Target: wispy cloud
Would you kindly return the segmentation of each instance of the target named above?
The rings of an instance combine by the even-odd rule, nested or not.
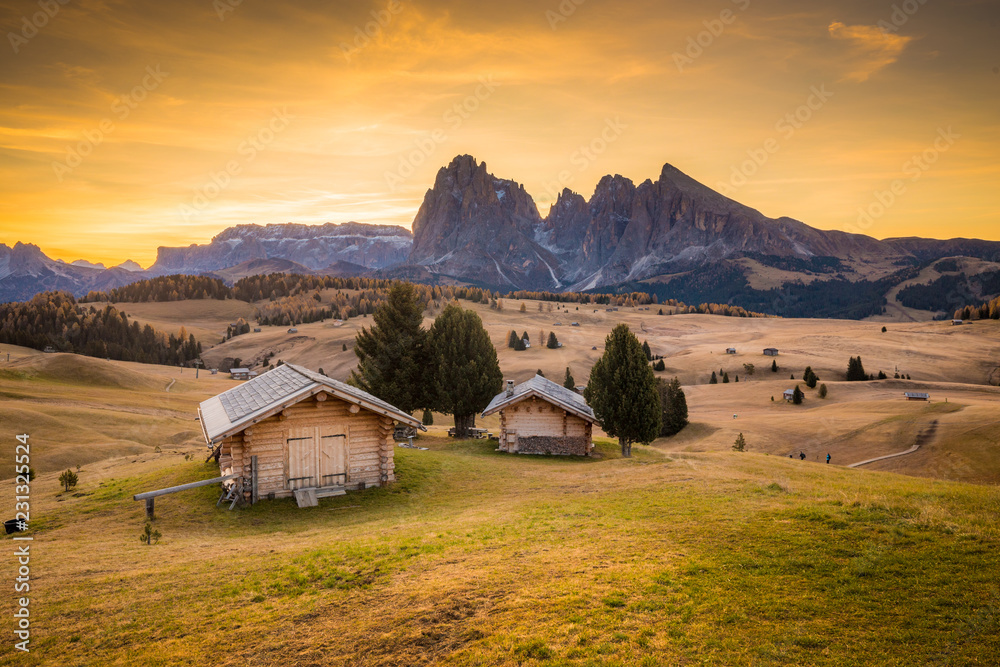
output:
[[[850,51],[847,61],[849,70],[840,80],[860,82],[867,81],[873,74],[897,61],[913,37],[900,35],[896,33],[884,31],[877,26],[869,25],[856,25],[848,26],[841,22],[833,22],[828,28],[830,36],[834,39],[848,42]]]

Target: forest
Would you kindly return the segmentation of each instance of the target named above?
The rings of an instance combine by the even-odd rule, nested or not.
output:
[[[898,297],[901,304],[910,308],[939,312],[950,312],[957,307],[972,303],[978,300],[988,299],[1000,294],[1000,271],[991,271],[972,276],[956,275],[943,275],[928,284],[908,286],[900,291]],[[945,262],[939,262],[937,266],[938,270],[944,270],[941,265]]]
[[[43,350],[50,347],[59,352],[72,352],[95,357],[126,361],[172,365],[185,364],[199,358],[202,344],[182,330],[177,336],[154,330],[150,325],[140,326],[138,322],[129,320],[126,314],[109,305],[99,309],[93,306],[85,307],[79,304],[71,294],[64,292],[43,292],[26,302],[0,304],[0,342]]]

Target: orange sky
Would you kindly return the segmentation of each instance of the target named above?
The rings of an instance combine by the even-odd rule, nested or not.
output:
[[[485,161],[493,174],[522,182],[544,213],[563,184],[589,197],[601,175],[618,172],[636,181],[657,177],[664,162],[768,215],[793,217],[820,228],[861,231],[880,238],[908,235],[1000,239],[1000,11],[994,1],[909,0],[895,4],[857,1],[725,0],[710,2],[515,1],[488,5],[450,1],[298,2],[266,3],[253,0],[186,0],[152,3],[106,0],[51,0],[47,16],[36,2],[0,0],[0,21],[7,41],[0,49],[0,243],[34,242],[55,259],[152,263],[158,245],[200,244],[233,223],[364,222],[409,225],[438,168],[464,152]],[[902,191],[882,213],[879,202],[897,179]],[[858,225],[861,208],[880,213]]]

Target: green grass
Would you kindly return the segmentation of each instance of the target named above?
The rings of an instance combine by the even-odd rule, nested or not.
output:
[[[203,488],[158,499],[156,527],[164,534],[160,544],[148,548],[137,541],[144,522],[141,504],[130,499],[138,491],[210,477],[214,471],[199,462],[181,462],[156,474],[133,465],[120,477],[77,489],[87,495],[38,496],[36,510],[53,521],[36,531],[36,633],[30,656],[0,654],[0,664],[147,665],[205,664],[528,665],[829,665],[996,664],[1000,607],[999,490],[832,468],[752,454],[671,454],[636,446],[633,459],[621,459],[614,443],[600,443],[598,460],[497,454],[488,442],[430,440],[430,451],[396,449],[398,484],[320,501],[320,507],[300,511],[291,500],[268,502],[238,512],[214,507],[218,489]]]

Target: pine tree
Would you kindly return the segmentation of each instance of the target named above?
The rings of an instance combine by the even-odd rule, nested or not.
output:
[[[722,383],[730,383],[730,378],[729,380],[728,372],[724,372],[722,380]]]
[[[550,349],[558,349],[559,345],[557,338],[554,332],[550,332],[548,337],[547,346]]]
[[[58,480],[64,487],[66,492],[70,491],[78,482],[78,475],[68,468],[66,471],[61,474]]]
[[[661,417],[655,377],[638,340],[625,324],[618,324],[606,339],[604,356],[593,366],[585,395],[604,431],[610,436],[618,438],[623,457],[630,457],[632,444],[636,442],[650,443],[660,431]]]
[[[516,349],[517,345],[518,337],[516,331],[511,330],[508,337],[508,348],[512,348]]]
[[[428,426],[433,425],[433,415],[430,409],[425,408],[423,412],[422,419],[421,421],[423,425]]]
[[[747,444],[743,433],[741,432],[736,439],[732,448],[734,451],[741,452],[746,452]]]
[[[798,405],[802,404],[804,395],[799,386],[796,384],[793,394],[793,404]]]
[[[772,360],[771,370],[773,373],[777,373],[779,369],[778,364],[777,366],[776,360]]]
[[[827,397],[828,393],[827,384],[820,384],[819,387],[818,394],[819,398],[824,399]]]
[[[392,288],[386,300],[373,313],[374,324],[369,328],[362,328],[356,337],[354,351],[359,360],[357,369],[350,374],[349,383],[385,401],[407,413],[427,404],[423,391],[427,332],[422,328],[423,308],[411,283],[399,283]]]
[[[536,371],[536,375],[544,378],[545,376],[542,370],[541,369],[537,369]]]
[[[685,394],[682,389],[678,378],[674,377],[671,381],[657,380],[657,386],[660,400],[661,412],[661,426],[659,434],[662,437],[669,437],[678,433],[688,425],[688,411]]]
[[[517,337],[513,347],[515,351],[524,351],[527,349],[523,338]]]
[[[709,384],[718,384],[718,379],[717,375],[714,370],[711,377],[709,381]]]
[[[502,387],[503,377],[499,367],[496,351],[478,315],[473,310],[464,310],[456,302],[447,306],[436,319],[428,335],[428,362],[424,371],[430,371],[429,392],[429,403],[436,411],[453,414],[457,438],[464,438],[475,424],[475,414],[485,408]]]
[[[666,369],[665,362],[661,359],[656,362],[653,367],[655,371],[665,371]]]
[[[868,379],[868,377],[864,369],[860,356],[856,357],[851,357],[849,363],[846,378],[849,381],[864,381]]]
[[[576,385],[573,377],[568,366],[566,368],[565,376],[563,386],[567,389],[571,390],[575,390]]]
[[[810,389],[815,388],[819,380],[818,376],[812,370],[811,366],[807,366],[803,375],[803,380]]]
[[[877,379],[882,380],[887,379],[888,377],[881,369],[878,374]]]
[[[643,341],[642,345],[642,349],[648,361],[651,361],[653,357],[650,346],[649,346],[647,341]]]

